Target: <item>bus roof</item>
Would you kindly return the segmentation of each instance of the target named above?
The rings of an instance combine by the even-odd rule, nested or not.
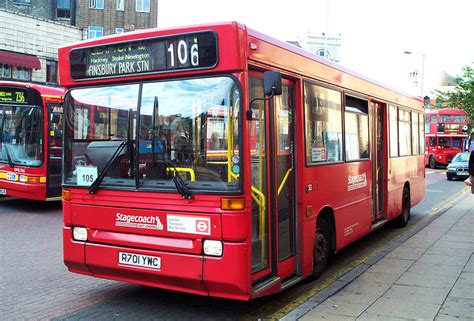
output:
[[[365,88],[368,84],[370,88],[366,94],[395,103],[409,103],[411,107],[418,106],[421,111],[423,99],[407,94],[383,84],[342,66],[317,56],[291,44],[253,30],[238,22],[222,22],[161,29],[157,28],[148,29],[91,39],[76,43],[65,45],[59,48],[60,66],[60,83],[67,87],[72,85],[77,86],[120,81],[116,79],[93,79],[77,82],[71,79],[69,63],[69,54],[71,50],[78,48],[91,47],[157,37],[182,34],[199,31],[210,30],[225,32],[225,37],[221,37],[218,42],[220,52],[226,52],[226,61],[220,60],[215,69],[206,72],[210,72],[235,70],[245,65],[243,58],[255,59],[258,55],[247,47],[236,50],[235,46],[231,46],[231,41],[244,41],[249,42],[253,39],[258,39],[260,43],[265,44],[267,49],[260,62],[269,64],[269,59],[273,59],[272,64],[292,72],[296,72],[313,78],[317,77],[331,84],[336,84],[355,91],[366,92]],[[273,52],[275,48],[288,55],[297,55],[301,58],[296,62],[290,56],[282,63],[278,64],[278,54]],[[331,75],[324,78],[314,70],[315,64],[327,71],[331,71]],[[142,74],[129,77],[136,79],[149,79],[154,76],[147,74]],[[188,74],[184,70],[181,75]],[[177,75],[170,72],[170,76]]]
[[[10,86],[28,88],[34,89],[42,95],[63,96],[64,94],[64,89],[59,87],[54,87],[33,83],[29,83],[12,81],[8,81],[0,80],[0,86]]]

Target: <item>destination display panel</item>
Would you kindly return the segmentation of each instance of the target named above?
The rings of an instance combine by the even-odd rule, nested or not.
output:
[[[0,103],[6,103],[23,104],[27,104],[29,103],[28,98],[28,93],[27,89],[18,88],[6,87],[0,87]]]
[[[202,69],[209,69],[215,67],[218,61],[217,38],[216,34],[210,30],[201,32],[140,40],[76,49],[70,52],[71,77],[75,80],[115,77],[125,75],[172,72],[179,70]]]

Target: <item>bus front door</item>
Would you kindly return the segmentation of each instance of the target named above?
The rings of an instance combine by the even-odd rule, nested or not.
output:
[[[374,133],[375,133],[374,137],[373,160],[373,177],[375,178],[373,181],[373,198],[374,202],[373,215],[373,221],[375,222],[384,218],[384,201],[385,189],[384,172],[386,168],[385,163],[385,156],[384,152],[385,148],[385,135],[386,129],[384,125],[385,123],[385,113],[386,105],[378,102],[373,102],[372,107],[374,114]]]
[[[295,257],[296,241],[296,211],[294,143],[294,83],[284,79],[283,93],[265,104],[260,100],[252,104],[252,118],[249,123],[252,189],[252,278],[254,285],[254,291],[259,291],[258,287],[271,286],[277,283],[283,283],[296,274],[296,261]],[[250,77],[249,81],[250,99],[263,96],[263,85],[261,74],[256,73],[255,77]]]
[[[272,242],[274,250],[273,255],[273,260],[277,275],[281,278],[282,282],[286,279],[294,275],[296,271],[295,262],[296,200],[295,170],[294,119],[294,85],[288,81],[284,81],[282,94],[273,99],[273,106],[270,107],[270,113],[272,120],[270,133],[271,137],[270,143],[271,155],[270,194],[271,192],[270,203],[271,216],[273,235]]]
[[[48,138],[49,136],[48,145],[48,156],[47,179],[47,187],[46,196],[48,200],[53,200],[60,199],[61,193],[62,155],[62,106],[56,103],[48,103],[47,105],[49,113],[49,119],[48,123],[49,125]]]

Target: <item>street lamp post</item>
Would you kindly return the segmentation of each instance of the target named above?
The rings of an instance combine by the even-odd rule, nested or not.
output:
[[[425,74],[424,70],[425,66],[425,53],[421,53],[422,59],[421,83],[420,85],[421,89],[421,93],[420,96],[423,97],[424,83],[424,78]],[[404,54],[410,55],[415,53],[409,51],[404,51]]]

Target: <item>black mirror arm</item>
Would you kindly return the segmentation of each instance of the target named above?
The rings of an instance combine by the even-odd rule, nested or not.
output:
[[[249,106],[249,110],[247,112],[247,120],[252,120],[253,111],[252,110],[252,104],[256,101],[265,101],[269,100],[274,97],[274,92],[272,89],[272,94],[266,98],[254,98],[250,101]]]

